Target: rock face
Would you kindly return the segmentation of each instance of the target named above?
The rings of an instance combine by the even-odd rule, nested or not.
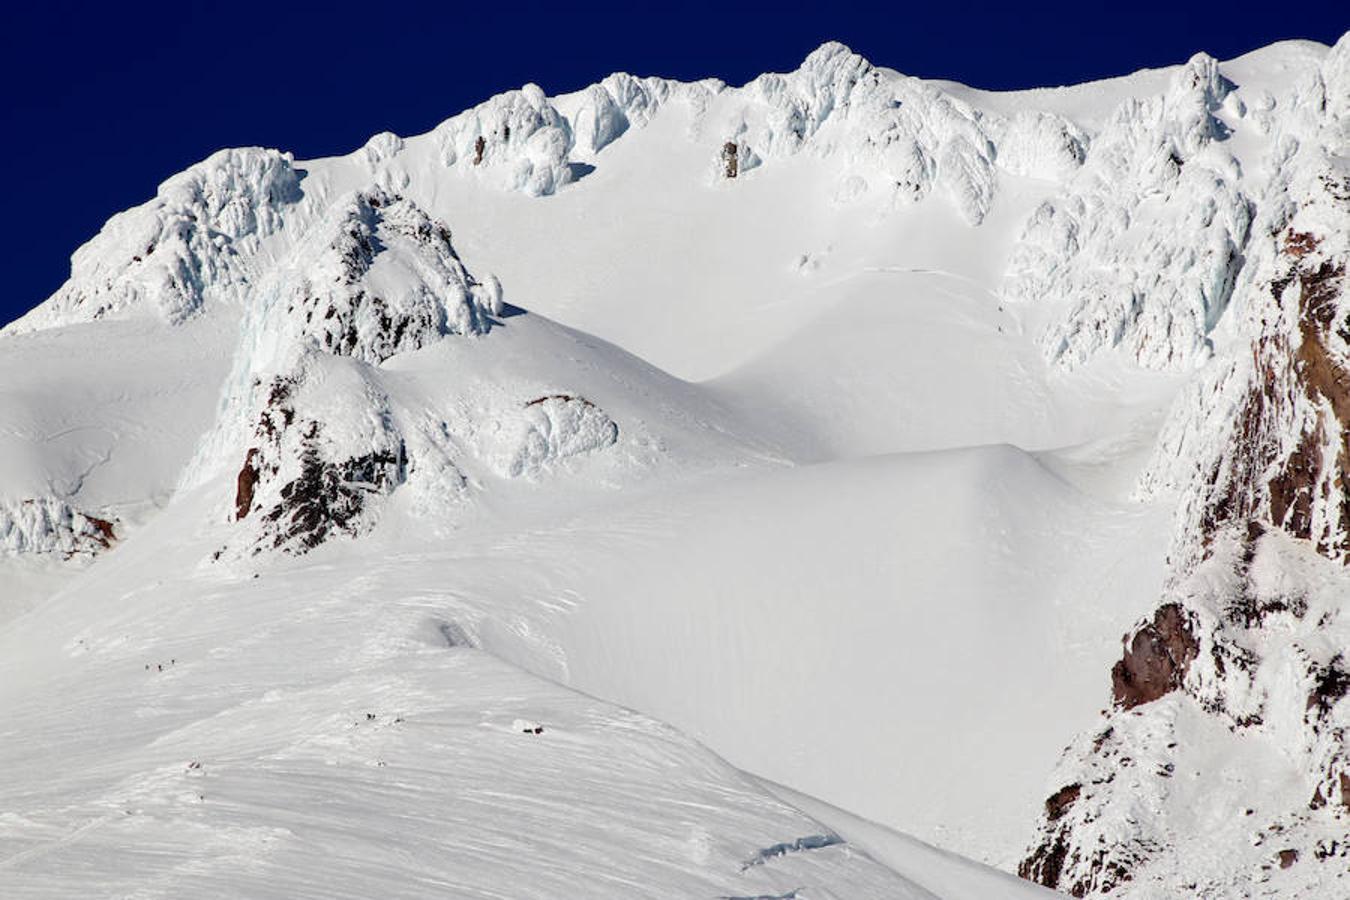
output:
[[[270,327],[282,328],[286,336],[280,347],[307,347],[376,364],[400,352],[412,351],[446,334],[486,334],[492,315],[500,313],[500,286],[490,276],[480,283],[468,273],[451,245],[449,229],[406,199],[376,190],[355,194],[339,204],[293,254],[299,277],[281,277],[271,285],[277,307]]]
[[[1152,621],[1141,626],[1134,634],[1122,658],[1111,670],[1113,702],[1120,708],[1127,709],[1158,699],[1167,693],[1180,687],[1198,651],[1198,644],[1192,633],[1186,614],[1179,605],[1170,602],[1157,610]]]
[[[358,366],[316,357],[308,359],[291,378],[274,378],[252,433],[252,441],[237,479],[234,519],[250,528],[247,534],[251,554],[270,549],[302,554],[338,534],[357,536],[374,520],[369,500],[388,494],[405,479],[402,438],[390,427],[374,424],[388,419],[388,410],[379,407],[380,397]],[[336,419],[321,415],[312,392],[342,387],[347,398],[359,397],[366,401],[353,414]]]
[[[738,173],[738,164],[739,150],[737,145],[734,141],[729,141],[724,144],[722,149],[723,171],[724,177],[731,179],[736,178]]]
[[[1220,330],[1226,348],[1178,401],[1141,490],[1179,493],[1168,594],[1152,616],[1126,637],[1124,654],[1111,673],[1113,704],[1100,727],[1067,750],[1056,780],[1081,786],[1070,806],[1049,802],[1037,839],[1021,866],[1021,875],[1080,897],[1124,890],[1124,886],[1195,896],[1232,896],[1246,885],[1279,877],[1291,897],[1344,894],[1350,849],[1343,837],[1350,826],[1350,700],[1344,652],[1350,641],[1350,313],[1350,170],[1347,166],[1350,40],[1343,40],[1327,59],[1320,77],[1298,89],[1310,116],[1294,116],[1273,141],[1272,178],[1260,199],[1240,270]],[[1193,825],[1197,797],[1234,796],[1224,759],[1271,766],[1291,787],[1275,789],[1271,774],[1252,784],[1228,816]],[[1220,859],[1205,846],[1227,848]]]

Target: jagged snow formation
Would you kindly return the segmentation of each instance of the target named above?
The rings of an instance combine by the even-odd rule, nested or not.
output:
[[[1046,357],[1066,367],[1082,364],[1103,350],[1121,346],[1140,364],[1152,368],[1192,368],[1208,357],[1209,333],[1227,306],[1250,226],[1250,200],[1242,193],[1240,165],[1222,145],[1229,128],[1216,115],[1225,108],[1241,119],[1245,109],[1214,59],[1200,53],[1176,73],[1166,94],[1122,103],[1093,142],[1082,168],[1069,179],[1063,194],[1043,203],[1032,215],[1013,254],[1006,294],[1011,301],[1038,302],[1050,297],[1068,308],[1043,337]]]
[[[114,524],[71,507],[68,503],[49,497],[0,505],[0,549],[10,553],[45,553],[60,554],[68,558],[82,554],[92,554],[108,549],[116,538]]]
[[[770,160],[808,151],[840,159],[836,198],[847,201],[873,189],[900,203],[918,202],[936,188],[968,223],[977,226],[989,212],[997,187],[996,160],[1002,163],[1002,150],[995,145],[995,135],[1007,138],[1007,170],[1016,174],[1061,173],[1082,161],[1083,135],[1074,126],[1051,114],[1025,114],[1005,123],[923,81],[889,75],[839,44],[827,44],[810,55],[799,70],[788,75],[764,75],[749,84],[703,129],[727,135],[727,154],[740,175]]]
[[[281,229],[284,209],[300,201],[302,172],[297,170],[290,155],[258,148],[223,150],[162,184],[154,201],[112,217],[96,237],[73,254],[71,279],[48,301],[11,328],[15,330],[34,329],[143,310],[151,311],[174,323],[189,317],[210,301],[241,302],[259,267],[255,260],[266,238]]]

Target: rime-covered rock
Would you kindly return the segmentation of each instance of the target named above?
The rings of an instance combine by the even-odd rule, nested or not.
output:
[[[115,523],[76,508],[67,501],[56,497],[41,497],[0,503],[0,553],[15,554],[51,554],[66,558],[94,555],[110,548],[117,539]]]
[[[287,213],[302,198],[302,175],[289,154],[256,148],[223,150],[161,184],[155,200],[112,217],[96,237],[74,252],[70,279],[49,300],[9,328],[20,331],[129,314],[152,314],[176,323],[190,317],[209,302],[241,303],[267,264],[261,257],[263,240],[281,230]]]
[[[1061,762],[1056,781],[1082,786],[1070,808],[1043,816],[1037,841],[1022,864],[1023,875],[1079,896],[1147,890],[1227,897],[1279,867],[1289,897],[1343,894],[1350,849],[1343,837],[1350,822],[1350,677],[1344,651],[1350,644],[1350,281],[1350,172],[1344,103],[1320,102],[1311,116],[1294,116],[1276,130],[1271,172],[1225,322],[1217,332],[1225,349],[1179,396],[1140,488],[1145,495],[1179,495],[1171,556],[1173,572],[1162,606],[1130,634],[1114,674],[1114,706],[1094,733],[1082,735]],[[1302,98],[1341,96],[1350,41],[1344,39],[1327,59],[1322,75],[1300,88]],[[1261,759],[1249,767],[1264,774],[1244,792],[1215,759]],[[1216,797],[1211,817],[1197,824],[1191,806],[1196,792]],[[1207,129],[1196,103],[1188,135]],[[1215,83],[1201,70],[1193,73],[1206,92]]]
[[[1065,307],[1042,336],[1047,359],[1071,369],[1105,350],[1121,347],[1141,366],[1159,369],[1192,369],[1210,356],[1210,332],[1228,305],[1250,229],[1251,201],[1243,191],[1238,163],[1222,146],[1226,126],[1214,115],[1233,86],[1219,73],[1216,61],[1202,53],[1176,73],[1166,94],[1123,103],[1111,117],[1060,195],[1043,203],[1030,218],[1013,253],[1004,292],[1010,300],[1030,303],[1051,300]],[[1082,142],[1049,126],[1022,125],[1012,130],[1013,146],[1027,127],[1061,149],[1058,158],[1066,163],[1077,155]]]
[[[244,544],[253,555],[266,549],[301,554],[338,535],[356,536],[373,525],[376,499],[387,495],[406,479],[404,442],[391,423],[387,400],[369,376],[368,367],[354,361],[315,353],[305,358],[293,374],[257,386],[261,403],[235,485],[232,519],[247,529]]]
[[[501,289],[496,279],[488,275],[481,283],[468,273],[451,245],[448,228],[405,199],[378,190],[355,194],[335,204],[333,210],[293,252],[293,262],[280,268],[278,277],[263,289],[269,297],[266,329],[276,346],[292,349],[307,346],[377,364],[397,353],[418,348],[445,334],[484,334],[490,327],[491,316],[501,312]]]

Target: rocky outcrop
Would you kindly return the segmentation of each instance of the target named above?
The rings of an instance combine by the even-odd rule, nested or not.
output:
[[[733,141],[728,141],[723,145],[722,152],[723,174],[726,179],[733,179],[737,177],[739,166],[739,150],[737,144]]]
[[[1175,490],[1180,498],[1171,553],[1173,572],[1158,610],[1127,635],[1125,653],[1112,672],[1113,707],[1095,732],[1080,736],[1060,764],[1056,782],[1082,785],[1071,805],[1048,804],[1021,874],[1079,897],[1126,891],[1125,885],[1172,895],[1231,897],[1251,884],[1279,878],[1289,896],[1327,896],[1345,892],[1330,885],[1349,871],[1350,851],[1342,837],[1350,826],[1350,682],[1343,649],[1350,644],[1350,291],[1350,172],[1345,163],[1347,128],[1334,103],[1324,102],[1315,116],[1274,141],[1273,179],[1263,197],[1224,323],[1226,351],[1180,397],[1141,488],[1146,495]],[[1265,747],[1281,748],[1266,764],[1279,771],[1238,793],[1216,759],[1261,757]],[[1343,40],[1328,60],[1323,78],[1350,89],[1350,40]],[[1194,823],[1196,797],[1220,798],[1247,808]],[[1319,81],[1300,90],[1303,96],[1341,96]],[[1281,778],[1298,788],[1279,790],[1270,783]]]
[[[292,378],[275,377],[265,392],[266,399],[254,425],[244,462],[236,480],[233,519],[246,529],[242,548],[252,555],[268,549],[301,555],[337,535],[357,536],[374,523],[376,511],[370,502],[392,492],[406,477],[404,442],[391,424],[381,393],[357,363],[313,356],[306,359]],[[316,394],[336,388],[344,391],[346,415],[336,416]]]
[[[1190,667],[1198,652],[1198,643],[1193,635],[1187,615],[1178,604],[1170,603],[1159,607],[1152,620],[1136,630],[1121,659],[1111,671],[1113,701],[1119,707],[1126,710],[1152,701],[1181,686]]]
[[[401,458],[387,451],[376,451],[336,461],[326,459],[320,441],[322,425],[311,420],[302,435],[298,474],[281,486],[277,500],[270,509],[262,513],[273,547],[298,552],[313,549],[334,534],[357,535],[368,496],[389,492],[400,479]]]
[[[402,197],[370,189],[335,205],[334,210],[294,254],[299,274],[288,273],[273,284],[277,309],[270,312],[271,324],[283,337],[277,349],[308,347],[377,364],[398,353],[417,349],[447,334],[483,334],[489,330],[493,316],[501,313],[501,288],[495,277],[487,276],[480,282],[466,270],[453,248],[448,228]]]

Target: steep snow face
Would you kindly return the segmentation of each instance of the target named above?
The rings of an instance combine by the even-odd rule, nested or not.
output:
[[[1060,765],[1060,790],[1048,800],[1039,842],[1023,865],[1024,874],[1080,896],[1139,884],[1140,890],[1191,891],[1200,896],[1226,896],[1257,880],[1284,897],[1343,894],[1350,849],[1343,837],[1350,812],[1350,759],[1345,738],[1350,720],[1350,677],[1343,650],[1350,644],[1345,566],[1350,560],[1350,251],[1350,174],[1344,101],[1350,41],[1343,39],[1328,57],[1323,72],[1299,88],[1311,112],[1281,124],[1267,168],[1272,173],[1222,336],[1227,349],[1179,398],[1141,486],[1144,493],[1180,492],[1172,550],[1173,576],[1162,606],[1134,630],[1111,676],[1115,707],[1096,732],[1081,737]]]
[[[212,300],[239,303],[262,266],[257,259],[265,239],[281,229],[285,211],[300,200],[302,172],[294,167],[291,155],[257,148],[223,150],[162,184],[154,201],[113,217],[95,238],[74,253],[70,280],[42,306],[9,327],[11,331],[22,331],[125,314],[152,313],[172,322],[183,321]]]
[[[1208,357],[1210,331],[1226,308],[1249,232],[1251,203],[1241,190],[1241,166],[1222,145],[1231,130],[1217,115],[1226,106],[1240,117],[1245,109],[1214,59],[1201,54],[1176,73],[1165,95],[1122,103],[1094,141],[1082,169],[1069,178],[1062,194],[1042,204],[1029,220],[1012,258],[1005,294],[1010,300],[1032,303],[1051,299],[1067,308],[1046,331],[1042,343],[1048,358],[1066,367],[1078,366],[1102,351],[1119,346],[1141,365],[1152,368],[1193,368]]]

